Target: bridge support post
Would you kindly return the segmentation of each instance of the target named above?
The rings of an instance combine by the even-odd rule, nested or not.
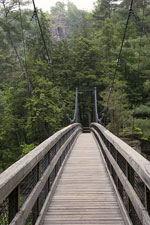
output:
[[[48,153],[48,166],[50,163],[51,159],[50,150]],[[49,192],[51,188],[50,183],[50,177],[49,175],[48,182],[48,190]]]
[[[78,88],[76,88],[76,93],[75,104],[75,108],[74,117],[72,121],[72,123],[77,123],[78,119]]]
[[[128,201],[130,201],[128,196],[127,195],[126,204],[126,208],[129,215],[130,212],[130,202]],[[126,176],[129,181],[129,165],[126,161]]]
[[[94,94],[95,104],[95,122],[98,123],[98,117],[97,104],[97,91],[95,86],[94,90]]]
[[[18,211],[19,207],[19,190],[18,185],[14,190],[9,196],[9,200],[8,213],[8,220],[10,224],[12,220]]]
[[[150,214],[150,191],[146,186],[145,190],[146,188],[146,207],[149,214]]]
[[[39,197],[36,201],[34,206],[32,210],[32,224],[36,224],[35,223],[39,215],[40,210],[40,206]],[[40,167],[39,162],[36,167],[36,182],[40,181],[39,180],[40,174]]]
[[[39,216],[40,208],[39,198],[38,198],[32,210],[32,224],[35,224],[38,217]]]
[[[76,96],[75,109],[75,122],[79,121],[78,120],[78,88],[76,88]]]

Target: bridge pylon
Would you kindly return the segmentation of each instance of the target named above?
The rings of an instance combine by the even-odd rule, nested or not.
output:
[[[74,117],[72,121],[74,123],[80,122],[83,126],[83,127],[87,127],[89,126],[91,122],[95,122],[98,123],[99,121],[98,114],[97,97],[97,88],[96,87],[87,89],[76,88],[75,106],[75,108]],[[93,119],[91,119],[92,117],[90,114],[89,118],[85,118],[88,120],[90,120],[87,122],[86,120],[86,126],[84,123],[84,119],[79,118],[79,112],[81,115],[81,108],[80,110],[79,99],[79,93],[88,93],[90,92],[94,92],[94,107],[91,108],[95,109],[93,111]],[[88,106],[89,108],[89,103],[87,104]],[[88,98],[88,95],[85,96]],[[85,108],[86,108],[86,106],[82,107]],[[89,122],[89,125],[87,125],[88,123]],[[81,102],[83,103],[82,100]],[[91,111],[90,113],[92,114]],[[80,118],[81,116],[80,114]],[[83,116],[85,117],[85,115]],[[88,112],[87,113],[88,115]]]

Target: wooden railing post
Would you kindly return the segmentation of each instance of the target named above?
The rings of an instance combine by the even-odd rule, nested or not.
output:
[[[32,210],[32,224],[34,225],[35,224],[37,219],[39,215],[40,209],[40,205],[39,198],[38,198]]]
[[[146,207],[149,214],[150,216],[150,191],[146,186]]]
[[[124,205],[128,212],[130,219],[133,224],[149,224],[150,218],[150,176],[149,172],[150,168],[150,162],[143,157],[132,148],[120,139],[114,135],[101,125],[96,123],[91,124],[92,130],[94,134],[99,141],[97,142],[99,143],[103,153],[106,159],[106,163],[108,160],[110,163],[110,171],[118,189],[123,201]],[[119,177],[117,183],[115,177]],[[114,152],[114,148],[118,153]]]
[[[128,213],[130,213],[130,208],[129,201],[129,197],[127,195],[126,204],[126,208]],[[126,176],[129,181],[129,166],[126,160]]]
[[[48,182],[48,190],[49,192],[51,188],[50,181],[50,177],[49,175]],[[49,165],[51,160],[50,155],[50,150],[48,153],[48,163]]]
[[[41,211],[44,210],[42,207],[46,207],[46,198],[49,192],[57,174],[65,158],[62,154],[66,155],[71,144],[81,130],[81,124],[73,124],[59,131],[50,137],[38,146],[25,156],[10,167],[0,175],[0,210],[0,224],[10,224],[10,223],[22,225],[28,223],[34,225],[36,222]]]
[[[38,197],[37,201],[36,201],[34,206],[32,210],[32,224],[35,224],[36,221],[38,216],[39,216],[40,210],[40,206],[39,199]],[[39,162],[36,167],[36,179],[37,183],[40,177],[40,167]]]
[[[19,207],[19,190],[18,185],[10,194],[8,200],[9,198],[8,211],[8,219],[9,223],[10,223],[18,211]]]

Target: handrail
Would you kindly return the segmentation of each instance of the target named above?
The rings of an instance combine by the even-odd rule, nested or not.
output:
[[[31,217],[30,214],[34,214],[34,218],[32,218],[32,224],[35,224],[36,220],[44,202],[47,197],[41,195],[47,195],[50,190],[53,183],[62,164],[62,163],[75,139],[76,135],[80,132],[82,126],[78,123],[75,123],[59,131],[46,140],[38,146],[25,156],[11,166],[5,171],[0,175],[0,224],[16,224],[20,225],[25,223],[28,216]],[[13,222],[16,216],[17,218],[14,223]],[[17,217],[17,214],[21,215]],[[30,207],[32,209],[29,211]]]
[[[138,153],[132,148],[101,125],[96,123],[92,123],[91,128],[99,144],[107,164],[109,170],[113,178],[115,184],[119,192],[125,206],[129,214],[131,220],[133,224],[137,225],[138,224],[143,224],[147,225],[150,224],[150,215],[149,217],[150,211],[150,162]]]

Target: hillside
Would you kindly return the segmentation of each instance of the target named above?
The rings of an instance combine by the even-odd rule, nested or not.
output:
[[[51,8],[50,23],[51,26],[50,27],[51,32],[53,41],[55,42],[60,41],[64,39],[70,39],[73,37],[73,33],[77,30],[80,30],[83,22],[86,17],[88,14],[86,11],[77,9],[77,8],[74,4],[70,2],[66,5],[65,4],[61,2],[57,2],[55,7],[53,7]]]

